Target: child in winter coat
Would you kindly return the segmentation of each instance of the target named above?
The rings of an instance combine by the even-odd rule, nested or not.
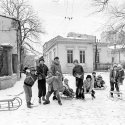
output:
[[[84,93],[91,93],[92,98],[95,98],[95,91],[93,90],[94,86],[93,84],[91,75],[87,75],[86,79],[83,83]]]
[[[92,72],[92,79],[94,86],[94,88],[97,88],[97,83],[96,72]]]
[[[68,79],[66,78],[65,77],[63,87],[64,89],[63,94],[70,97],[74,97],[75,95],[76,94],[72,91],[74,90],[70,88],[68,83]]]
[[[58,80],[61,74],[58,72],[56,72],[56,76],[52,75],[52,72],[50,71],[48,71],[48,74],[46,80],[48,84],[48,92],[47,93],[45,102],[43,104],[45,105],[50,103],[49,98],[51,95],[51,94],[55,92],[58,102],[59,105],[62,105],[61,100],[59,93],[59,90],[60,88]]]
[[[101,75],[98,75],[97,78],[97,88],[104,88],[105,81],[103,79]]]
[[[73,62],[75,66],[74,67],[72,71],[72,73],[76,80],[76,98],[79,99],[84,99],[84,94],[82,89],[84,76],[84,70],[82,66],[78,63],[78,60],[74,60],[74,62]]]
[[[118,77],[118,81],[119,85],[123,85],[124,75],[124,70],[121,64],[119,64],[118,67],[118,72],[119,76]]]
[[[23,87],[24,89],[26,99],[27,107],[30,108],[31,108],[32,102],[31,104],[32,92],[32,87],[35,82],[37,79],[36,71],[34,67],[30,68],[30,71],[28,68],[25,73],[26,74],[26,78],[25,78]]]

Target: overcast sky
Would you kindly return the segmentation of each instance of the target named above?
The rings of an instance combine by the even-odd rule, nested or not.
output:
[[[67,36],[65,35],[69,32],[83,33],[82,34],[96,35],[99,39],[100,37],[100,33],[104,30],[103,27],[105,23],[108,19],[107,16],[108,18],[107,14],[101,14],[103,13],[97,14],[92,14],[94,11],[94,7],[92,7],[91,2],[92,4],[92,0],[29,0],[34,9],[38,14],[44,26],[47,33],[46,35],[42,35],[41,40],[43,45],[46,41],[58,35]],[[69,21],[68,19],[65,19],[65,17],[73,17],[73,19]],[[119,3],[120,3],[125,0],[110,0],[114,2],[114,1],[119,1]],[[117,2],[115,3],[118,4]]]

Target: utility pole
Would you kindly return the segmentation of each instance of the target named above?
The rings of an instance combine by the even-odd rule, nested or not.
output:
[[[98,54],[97,42],[96,35],[95,38],[95,70],[97,70],[97,52]]]

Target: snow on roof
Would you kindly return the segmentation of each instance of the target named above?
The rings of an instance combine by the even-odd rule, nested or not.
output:
[[[2,46],[7,46],[12,47],[11,43],[4,43],[0,44]]]
[[[107,48],[112,49],[120,49],[125,48],[125,46],[121,45],[118,45],[114,46],[110,46]]]

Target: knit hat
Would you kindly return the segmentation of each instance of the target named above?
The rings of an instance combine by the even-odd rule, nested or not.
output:
[[[57,59],[59,59],[59,57],[55,57],[54,60]]]
[[[92,79],[91,75],[87,75],[86,80],[88,78]]]
[[[78,60],[76,59],[72,62],[75,63],[75,62],[78,63]]]
[[[93,71],[92,74],[96,74],[97,73]]]
[[[64,82],[68,81],[67,77],[66,79],[65,77]]]
[[[39,62],[41,61],[45,61],[44,60],[43,56],[39,58]]]
[[[116,65],[118,64],[115,64],[114,63],[113,68],[118,66]]]

